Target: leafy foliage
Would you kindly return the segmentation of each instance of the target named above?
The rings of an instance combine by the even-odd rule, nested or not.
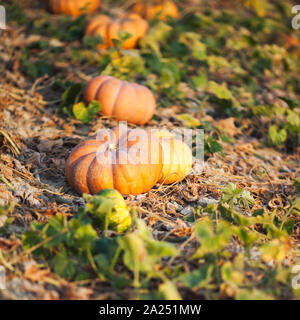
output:
[[[96,204],[98,212],[106,210],[111,212],[109,197],[106,202],[97,195],[93,197],[88,196],[87,209],[81,209],[74,218],[68,221],[63,215],[58,215],[50,219],[49,223],[45,225],[36,222],[31,225],[31,230],[23,234],[22,239],[24,248],[32,251],[35,256],[45,260],[57,275],[70,280],[79,280],[88,279],[95,276],[105,279],[110,280],[116,288],[121,288],[125,284],[131,284],[129,269],[134,273],[133,286],[139,287],[147,284],[151,278],[156,278],[161,279],[166,286],[170,286],[170,283],[163,271],[157,267],[162,263],[162,258],[175,256],[177,251],[173,244],[161,241],[154,240],[150,231],[142,220],[137,220],[137,231],[118,236],[114,238],[99,237],[96,230],[87,214],[92,212],[92,217],[96,212],[94,207]],[[120,276],[114,270],[115,266],[118,261],[122,263],[125,268]],[[142,284],[140,282],[140,274],[147,275]],[[175,287],[172,289],[178,297],[179,295]],[[164,291],[163,287],[159,289]]]
[[[168,242],[154,240],[151,231],[141,219],[136,219],[136,230],[128,230],[126,234],[102,238],[96,228],[97,226],[89,216],[95,219],[97,210],[111,212],[110,202],[105,202],[101,196],[85,196],[88,202],[86,209],[82,209],[69,221],[62,215],[55,216],[45,225],[36,222],[31,225],[31,230],[26,232],[22,237],[24,248],[32,251],[34,255],[45,261],[58,275],[67,279],[87,279],[95,276],[107,281],[118,290],[131,285],[144,291],[149,286],[149,282],[156,279],[160,284],[150,298],[180,298],[179,288],[185,287],[195,290],[200,289],[210,297],[218,287],[219,294],[241,299],[266,298],[270,299],[274,297],[270,290],[261,288],[259,283],[254,283],[247,278],[244,272],[245,268],[260,273],[264,281],[268,281],[275,287],[283,283],[287,286],[290,274],[281,265],[291,246],[288,236],[293,226],[290,219],[279,220],[275,213],[270,214],[263,210],[257,210],[252,214],[248,216],[238,212],[234,205],[248,205],[253,204],[253,199],[247,191],[237,188],[232,183],[223,189],[223,197],[220,202],[202,209],[200,217],[194,224],[192,236],[197,239],[197,248],[192,255],[186,257],[191,261],[199,261],[199,267],[191,272],[185,272],[180,265],[171,269],[166,266],[166,262],[179,256],[180,252],[174,245]],[[233,242],[239,243],[239,252],[231,251]],[[276,269],[272,268],[270,263],[275,263]],[[134,273],[131,281],[130,272]],[[280,291],[274,295],[280,296]],[[288,286],[284,290],[291,290]],[[143,293],[139,297],[146,297]]]
[[[83,102],[78,103],[74,105],[73,106],[73,113],[76,119],[80,120],[81,121],[86,124],[88,123],[92,120],[94,115],[98,113],[101,109],[100,105],[98,101],[93,101],[89,103],[87,107],[85,105]]]

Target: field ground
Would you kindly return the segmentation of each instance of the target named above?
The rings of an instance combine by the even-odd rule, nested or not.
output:
[[[293,266],[299,263],[300,225],[300,31],[290,29],[292,1],[266,1],[266,7],[246,7],[242,1],[198,1],[178,2],[181,14],[180,21],[153,21],[147,35],[136,50],[111,49],[99,54],[96,39],[83,38],[86,16],[75,19],[49,14],[40,1],[17,1],[4,1],[8,18],[8,29],[1,32],[0,51],[0,158],[0,264],[6,268],[7,290],[0,291],[0,299],[133,299],[137,298],[230,299],[298,299],[300,292],[292,288]],[[154,118],[146,125],[170,128],[181,127],[205,129],[205,167],[201,173],[188,175],[182,182],[168,186],[157,185],[146,194],[126,197],[126,201],[137,215],[136,225],[124,235],[111,231],[106,238],[102,231],[94,227],[85,215],[76,215],[84,205],[84,200],[72,190],[66,181],[64,171],[66,160],[73,147],[102,128],[115,126],[117,121],[96,114],[89,121],[77,119],[72,112],[73,103],[81,101],[80,86],[100,72],[147,85],[155,94],[158,106]],[[102,11],[117,16],[129,7],[128,1],[103,1]],[[70,88],[75,92],[71,101]]]

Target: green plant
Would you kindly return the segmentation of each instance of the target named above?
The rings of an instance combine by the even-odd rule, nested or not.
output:
[[[80,280],[98,277],[101,279],[109,280],[114,287],[120,288],[131,283],[129,270],[134,273],[133,286],[138,287],[147,285],[151,279],[158,279],[167,286],[172,286],[171,283],[163,269],[158,268],[164,258],[177,255],[177,251],[174,245],[161,241],[154,240],[150,232],[142,220],[137,219],[137,230],[112,238],[100,238],[92,224],[92,220],[87,215],[94,214],[95,205],[98,206],[101,196],[94,196],[94,198],[88,197],[87,209],[82,209],[69,221],[62,215],[58,215],[50,219],[49,223],[45,225],[36,222],[31,225],[31,230],[24,233],[22,239],[24,248],[31,251],[36,258],[43,259],[53,270],[53,271],[62,277],[71,280]],[[122,269],[121,273],[114,270],[118,264]],[[172,287],[172,291],[179,297],[176,287]],[[159,289],[164,292],[163,286]]]
[[[91,217],[96,226],[101,227],[106,233],[108,228],[115,230],[119,232],[123,232],[127,230],[132,224],[132,220],[131,215],[121,194],[117,190],[111,189],[104,189],[96,195],[92,196],[85,194],[83,196],[87,203],[86,206],[86,211]]]

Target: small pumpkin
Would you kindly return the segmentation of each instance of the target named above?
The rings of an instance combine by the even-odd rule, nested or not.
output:
[[[155,131],[154,135],[159,138],[161,144],[163,155],[162,159],[163,163],[162,173],[158,183],[169,184],[183,180],[185,176],[189,173],[192,167],[193,159],[192,152],[190,148],[187,144],[180,140],[175,138],[172,134],[167,131]]]
[[[156,17],[161,20],[165,20],[169,16],[175,18],[179,18],[179,11],[176,5],[171,1],[165,1],[161,0],[161,1],[152,2],[150,3],[145,1],[141,1],[134,5],[132,9],[134,13],[136,13],[148,20],[151,20]]]
[[[113,19],[107,16],[103,15],[99,15],[92,19],[87,26],[86,31],[86,35],[94,36],[99,35],[103,38],[104,43],[98,45],[99,50],[102,48],[113,47],[114,45],[113,39],[119,39],[119,32],[122,31],[128,32],[132,35],[121,44],[124,49],[131,49],[135,47],[137,43],[137,41],[145,35],[148,29],[148,23],[143,18],[136,14],[130,14],[119,19]]]
[[[101,0],[49,0],[48,5],[50,11],[56,14],[65,14],[69,15],[74,16],[74,17],[79,16],[84,13],[91,13],[95,11],[100,5]]]
[[[71,187],[81,194],[86,193],[95,194],[103,189],[115,189],[124,194],[138,194],[146,192],[154,186],[160,177],[162,168],[162,150],[157,138],[140,129],[134,129],[128,130],[121,126],[110,130],[104,129],[99,131],[96,136],[81,143],[72,151],[67,161],[66,168],[66,176]]]
[[[132,222],[131,216],[123,197],[117,190],[113,189],[102,189],[97,195],[93,196],[84,194],[84,198],[87,202],[86,206],[86,210],[92,218],[95,225],[103,229],[108,228],[112,230],[116,230],[118,232],[123,232],[127,230],[130,226]]]
[[[114,117],[118,120],[127,121],[136,124],[143,125],[152,118],[156,105],[154,97],[151,91],[147,87],[114,78],[110,76],[98,76],[89,81],[84,91],[84,97],[85,101],[90,102],[97,99],[101,106],[101,112],[105,115]]]

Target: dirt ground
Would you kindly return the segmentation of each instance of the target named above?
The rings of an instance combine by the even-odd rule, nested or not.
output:
[[[88,124],[60,113],[62,89],[58,88],[57,80],[65,83],[85,83],[96,72],[94,63],[81,63],[71,58],[73,47],[78,49],[81,45],[79,39],[70,42],[43,34],[43,27],[37,26],[38,32],[32,32],[28,24],[43,18],[55,24],[58,17],[49,15],[45,18],[45,7],[37,2],[23,1],[20,6],[27,16],[26,24],[11,22],[7,30],[1,32],[0,51],[0,157],[0,206],[15,204],[7,215],[0,215],[0,227],[4,227],[7,220],[13,218],[13,222],[0,235],[0,263],[7,269],[7,289],[0,292],[1,299],[94,299],[135,298],[134,290],[129,286],[122,291],[116,291],[108,281],[95,278],[83,282],[67,280],[56,275],[22,247],[22,234],[29,229],[32,222],[37,221],[45,224],[60,212],[69,219],[85,204],[83,198],[72,190],[65,179],[65,166],[68,155],[78,143],[95,134],[98,129],[115,126],[117,121],[98,115]],[[200,122],[208,122],[214,126],[229,129],[228,136],[235,139],[226,141],[218,140],[225,151],[205,154],[205,165],[201,173],[188,175],[182,182],[168,186],[157,185],[146,194],[125,197],[128,205],[139,207],[138,216],[146,222],[156,240],[165,240],[175,244],[183,253],[171,261],[171,266],[182,265],[186,274],[197,268],[197,263],[189,258],[195,250],[196,241],[192,238],[194,221],[190,219],[209,204],[217,204],[221,201],[224,187],[231,183],[244,190],[249,191],[255,202],[251,207],[251,213],[264,207],[270,215],[274,209],[279,219],[284,217],[287,209],[298,195],[294,183],[300,172],[300,146],[276,148],[266,144],[262,136],[266,130],[261,120],[231,116],[219,117],[206,110],[194,110],[178,101],[165,107],[159,106],[154,117],[146,126],[166,126],[170,128],[184,124],[178,120],[177,115],[188,113]],[[233,298],[227,289],[195,289],[179,286],[178,290],[183,298]],[[300,216],[295,214],[292,219],[294,223],[292,232],[289,236],[289,246],[299,251],[300,235]],[[26,60],[35,65],[45,62],[51,66],[51,72],[41,75],[39,67],[35,74],[29,75]],[[295,263],[298,255],[289,250],[283,263],[290,267]],[[276,297],[293,298],[290,290],[284,288]],[[209,133],[217,139],[221,131],[214,130]],[[248,277],[257,277],[256,273],[249,270]],[[24,48],[28,48],[29,56],[24,56]],[[248,209],[240,209],[247,217]],[[114,7],[113,13],[122,10]]]

